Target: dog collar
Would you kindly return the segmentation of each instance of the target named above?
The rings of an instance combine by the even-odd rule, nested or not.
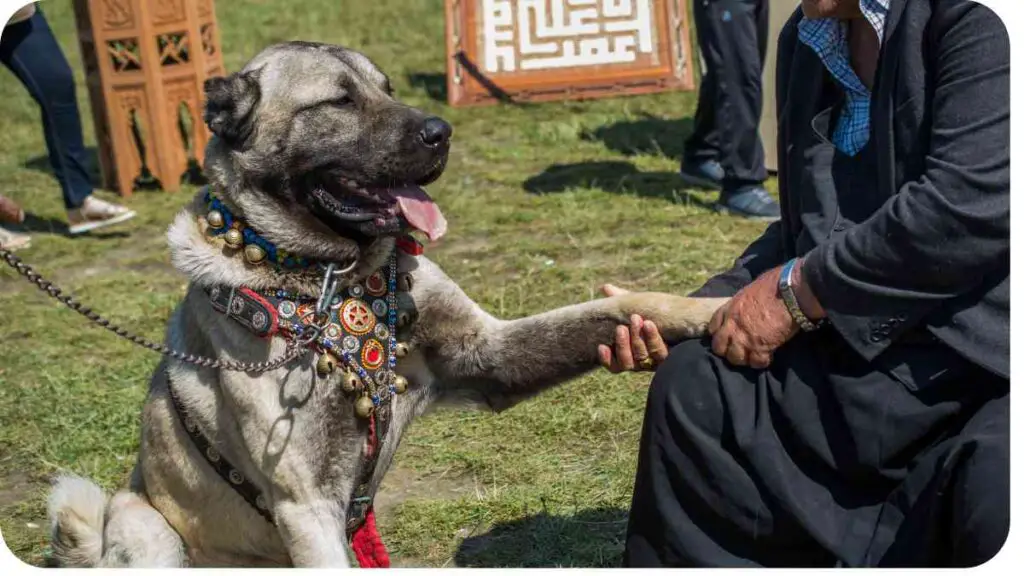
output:
[[[234,216],[224,203],[213,194],[210,187],[206,187],[204,199],[208,211],[204,218],[209,227],[209,234],[213,237],[221,237],[229,248],[237,250],[241,249],[245,258],[250,264],[259,265],[269,262],[281,268],[294,270],[309,268],[318,262],[300,256],[291,254],[262,237],[242,220]]]
[[[296,270],[318,267],[322,270],[326,268],[328,263],[289,253],[263,237],[254,229],[232,213],[224,203],[212,193],[211,187],[207,186],[204,195],[207,212],[202,218],[207,223],[210,236],[221,238],[229,248],[242,251],[246,261],[254,265],[261,265],[268,262],[281,269]],[[396,238],[397,246],[407,253],[414,255],[422,255],[423,245],[410,235],[405,234]]]

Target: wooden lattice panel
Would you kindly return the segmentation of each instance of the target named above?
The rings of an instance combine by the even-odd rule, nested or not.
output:
[[[646,93],[677,89],[692,90],[694,86],[686,0],[446,0],[446,24],[448,63],[448,102],[454,106],[490,103],[496,101],[531,101],[593,98],[616,95]]]
[[[139,187],[160,187],[169,191],[176,190],[183,180],[194,180],[199,176],[203,150],[210,136],[202,120],[202,86],[207,77],[224,74],[212,0],[73,0],[98,142],[103,185],[127,195]]]

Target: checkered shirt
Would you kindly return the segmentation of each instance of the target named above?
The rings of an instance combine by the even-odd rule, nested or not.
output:
[[[798,23],[798,36],[801,41],[815,51],[828,71],[843,88],[846,99],[832,137],[833,144],[843,153],[852,156],[864,148],[870,138],[870,110],[871,94],[852,68],[847,40],[848,23],[832,18],[812,20],[805,18]],[[859,0],[860,9],[878,35],[881,44],[890,0]]]

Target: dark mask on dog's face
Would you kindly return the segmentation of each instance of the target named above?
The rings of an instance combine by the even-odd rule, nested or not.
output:
[[[335,46],[294,42],[276,46],[261,53],[240,72],[227,77],[209,79],[206,84],[206,120],[212,132],[225,141],[248,168],[251,177],[267,177],[256,185],[281,197],[287,204],[302,206],[340,235],[374,237],[416,229],[435,240],[445,233],[447,224],[439,209],[421,187],[438,179],[446,166],[452,128],[445,122],[394,100],[387,77],[363,55]]]

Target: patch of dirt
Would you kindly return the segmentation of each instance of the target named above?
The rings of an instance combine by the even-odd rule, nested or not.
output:
[[[476,486],[471,477],[461,477],[444,473],[422,474],[406,468],[394,468],[389,470],[374,500],[375,515],[379,518],[387,518],[396,507],[408,499],[455,499],[476,493]],[[393,557],[391,566],[398,568],[421,568],[428,565],[419,558],[407,556]]]
[[[12,471],[0,476],[0,510],[19,504],[25,501],[38,485],[28,474],[17,471]]]
[[[389,470],[374,500],[374,509],[378,516],[385,517],[406,499],[454,500],[475,493],[476,487],[472,478],[455,476],[447,473],[422,474],[406,468],[394,468]]]

